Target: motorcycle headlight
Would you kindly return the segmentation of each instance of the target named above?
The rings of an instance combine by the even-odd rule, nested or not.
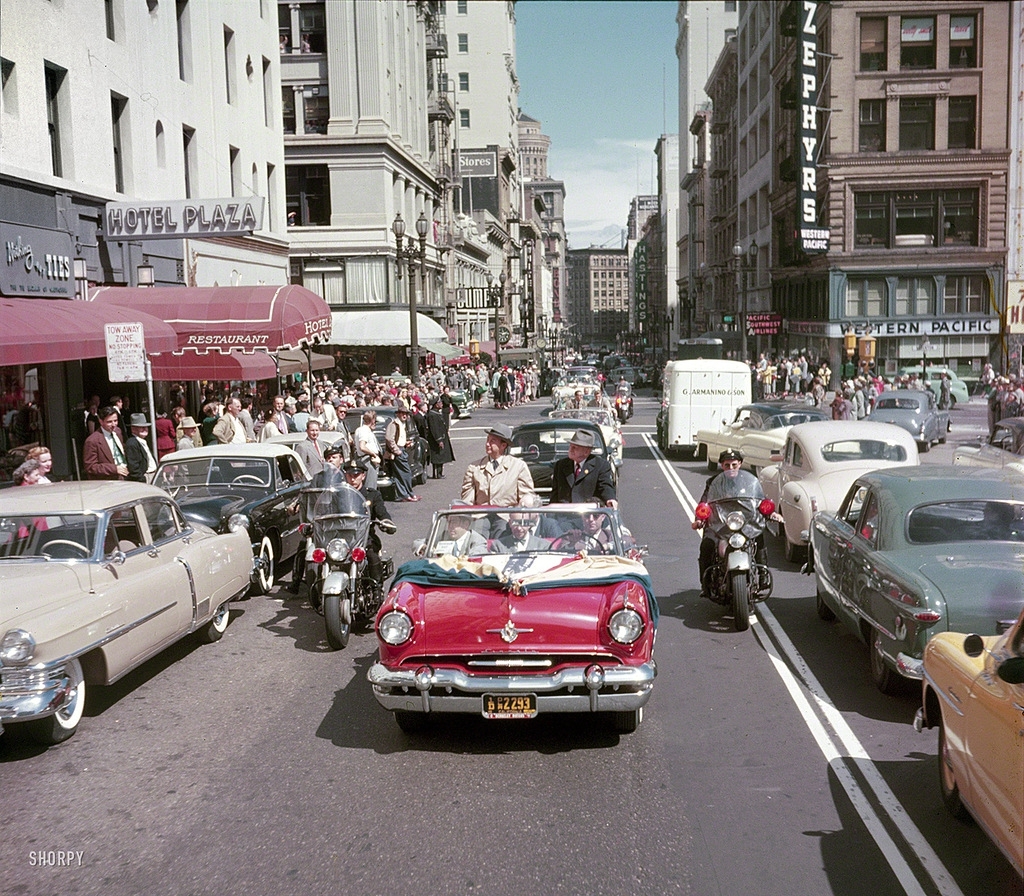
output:
[[[730,537],[728,542],[731,548],[742,548],[746,543],[746,538],[741,532],[734,532]]]
[[[19,629],[6,631],[0,643],[0,665],[23,665],[32,659],[36,645],[35,639],[26,631]]]
[[[248,533],[250,522],[249,518],[245,514],[235,513],[230,516],[227,522],[227,528],[229,532],[234,532],[243,531]]]
[[[348,557],[350,550],[348,542],[344,539],[332,539],[327,546],[327,554],[330,559],[335,562],[342,562]]]
[[[411,637],[413,627],[412,622],[408,615],[401,611],[395,610],[387,613],[379,620],[377,631],[380,638],[386,643],[393,646],[401,645]]]
[[[730,530],[737,531],[741,530],[746,522],[745,515],[739,511],[732,511],[727,516],[725,520],[726,525]]]
[[[623,644],[631,644],[639,638],[643,630],[643,621],[640,615],[634,610],[630,608],[623,608],[614,613],[609,620],[608,627],[609,633],[614,640]]]

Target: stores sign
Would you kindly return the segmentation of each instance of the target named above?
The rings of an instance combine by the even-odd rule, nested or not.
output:
[[[0,295],[12,297],[26,296],[74,298],[74,292],[72,240],[69,233],[7,222],[0,222],[0,239],[3,249],[3,263],[0,267]]]
[[[190,237],[246,235],[262,228],[265,203],[264,197],[249,197],[243,200],[234,198],[228,199],[193,200],[156,202],[112,202],[105,205],[103,235],[109,240],[132,239],[180,239]]]
[[[459,152],[460,177],[497,177],[497,155],[494,151],[480,150],[467,150]]]

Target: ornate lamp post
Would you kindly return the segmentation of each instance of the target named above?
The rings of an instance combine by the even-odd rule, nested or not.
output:
[[[751,267],[756,271],[756,260],[759,248],[755,242],[751,243],[749,248],[745,253],[741,244],[737,241],[732,248],[733,254],[737,261],[738,271],[740,303],[739,314],[739,322],[741,338],[740,350],[743,362],[749,361],[747,338],[747,304],[748,272]]]
[[[419,374],[419,354],[415,283],[416,266],[418,262],[422,276],[425,272],[426,239],[430,224],[422,210],[415,224],[418,240],[418,247],[412,234],[405,236],[406,225],[399,212],[391,226],[396,239],[396,260],[398,281],[403,278],[403,262],[407,260],[409,276],[410,347],[409,376],[415,384]]]
[[[500,343],[498,332],[499,326],[499,317],[504,295],[505,285],[507,281],[507,274],[503,269],[498,277],[498,285],[494,284],[495,279],[492,273],[488,272],[486,276],[489,303],[494,311],[494,332],[495,348],[494,361],[496,366],[500,365],[499,347]]]

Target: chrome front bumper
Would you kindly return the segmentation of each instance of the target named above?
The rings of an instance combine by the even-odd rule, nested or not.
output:
[[[71,693],[72,682],[69,676],[61,674],[58,678],[48,678],[38,686],[34,683],[21,685],[16,683],[0,685],[0,732],[2,732],[2,723],[20,722],[51,715],[65,705]]]
[[[631,711],[641,708],[648,702],[657,672],[656,664],[652,660],[640,666],[616,666],[605,668],[596,663],[547,675],[475,676],[458,669],[435,669],[426,664],[415,671],[392,671],[379,662],[373,665],[367,675],[378,703],[387,710],[432,713],[481,713],[481,695],[488,693],[536,695],[538,712],[564,713],[581,712]]]

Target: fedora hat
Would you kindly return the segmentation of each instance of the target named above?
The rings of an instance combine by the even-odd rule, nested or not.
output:
[[[592,432],[581,429],[576,431],[569,441],[569,444],[592,449],[594,448],[595,444],[594,436]]]
[[[507,443],[511,443],[512,439],[512,428],[506,424],[496,423],[487,430],[487,435],[493,435]]]
[[[138,413],[130,414],[130,427],[134,428],[139,427],[149,427],[150,425],[144,414]]]
[[[183,431],[191,429],[197,429],[198,426],[194,419],[190,416],[184,416],[179,425]]]

